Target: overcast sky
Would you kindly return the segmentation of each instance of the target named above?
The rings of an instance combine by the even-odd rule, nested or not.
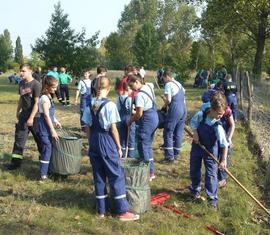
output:
[[[60,0],[0,0],[0,34],[3,34],[4,29],[8,29],[11,34],[11,38],[15,47],[16,37],[20,36],[23,47],[24,55],[28,56],[31,52],[30,44],[34,44],[35,40],[39,37],[45,34],[46,31],[49,27],[51,16],[54,11],[54,5]],[[61,5],[64,10],[64,13],[68,14],[71,26],[71,28],[78,32],[85,28],[87,37],[91,37],[95,32],[100,31],[100,35],[99,40],[108,35],[112,32],[117,30],[117,24],[125,5],[127,5],[131,0],[61,0]]]

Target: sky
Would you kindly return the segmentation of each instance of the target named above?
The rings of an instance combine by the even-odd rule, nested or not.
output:
[[[31,52],[31,44],[34,45],[36,39],[45,34],[50,25],[51,16],[54,11],[54,6],[59,0],[0,0],[0,34],[2,34],[5,28],[9,30],[14,48],[15,46],[15,42],[18,36],[20,36],[23,48],[23,52],[25,56],[29,56]],[[99,40],[117,30],[117,25],[125,6],[131,1],[129,0],[60,0],[63,12],[69,15],[68,19],[69,19],[71,28],[78,32],[85,28],[87,37],[90,38],[95,32],[100,31]]]

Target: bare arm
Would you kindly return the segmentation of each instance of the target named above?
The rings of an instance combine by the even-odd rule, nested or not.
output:
[[[234,133],[235,127],[235,123],[232,115],[231,115],[228,120],[230,128],[229,129],[228,134],[228,138],[230,142],[231,145],[231,143],[232,137]]]
[[[116,144],[120,159],[122,156],[122,152],[119,138],[119,134],[115,123],[112,123],[111,126],[110,130],[115,143]]]
[[[131,124],[133,122],[138,120],[142,117],[143,113],[143,107],[137,107],[136,110],[135,114],[132,115],[129,120],[129,124]]]
[[[38,103],[39,97],[34,97],[34,103],[31,114],[30,115],[27,121],[27,126],[33,126],[33,122],[34,118],[38,111]]]
[[[164,102],[163,108],[166,108],[171,102],[171,96],[168,96],[168,94],[166,94],[162,97]]]
[[[228,148],[229,147],[224,147],[222,150],[222,157],[220,161],[219,168],[222,170],[226,169],[227,163]]]
[[[77,105],[78,101],[78,99],[80,91],[77,89],[76,92],[75,101],[75,105]]]

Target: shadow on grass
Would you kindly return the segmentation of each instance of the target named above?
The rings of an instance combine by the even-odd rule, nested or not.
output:
[[[56,189],[48,191],[47,191],[40,196],[37,200],[37,202],[46,206],[58,207],[65,208],[78,208],[92,214],[96,214],[95,196],[93,192],[90,195],[88,191],[69,188],[65,188],[61,189]]]

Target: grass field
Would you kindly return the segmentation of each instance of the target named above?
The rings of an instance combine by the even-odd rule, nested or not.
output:
[[[172,165],[163,165],[157,162],[163,158],[163,152],[157,147],[163,143],[162,131],[158,130],[156,134],[153,146],[157,178],[151,184],[151,190],[152,194],[165,191],[170,193],[171,197],[167,203],[182,211],[192,215],[193,219],[188,219],[180,216],[161,206],[154,206],[149,212],[142,214],[140,221],[132,223],[121,222],[111,216],[101,219],[96,216],[94,188],[92,182],[92,175],[88,157],[86,156],[87,150],[87,141],[79,128],[79,106],[63,107],[56,104],[56,116],[65,128],[70,129],[83,137],[83,149],[82,168],[80,174],[60,180],[39,183],[39,166],[37,149],[30,134],[25,151],[23,164],[21,169],[10,173],[4,169],[3,164],[9,161],[7,155],[1,155],[0,164],[0,234],[108,234],[113,235],[132,234],[212,234],[205,229],[205,225],[211,225],[220,231],[226,234],[270,234],[270,221],[266,214],[230,179],[226,188],[219,191],[219,206],[217,211],[203,203],[199,204],[191,200],[188,189],[190,183],[189,174],[189,156],[191,139],[185,134],[184,140],[181,161]],[[233,141],[235,146],[230,169],[240,182],[248,188],[266,207],[270,208],[270,203],[264,195],[264,171],[258,167],[256,157],[248,150],[247,135],[245,128],[238,123]],[[5,75],[1,75],[0,80],[0,153],[11,153],[13,144],[15,124],[16,120],[15,115],[18,96],[17,91],[17,85],[9,84]],[[195,89],[188,83],[186,89],[186,99],[190,116],[199,108],[202,90]],[[122,75],[114,71],[108,75],[114,77]],[[71,95],[74,101],[74,85]],[[146,81],[152,81],[151,77],[147,77]],[[158,96],[158,102],[161,106],[161,100]],[[111,92],[111,99],[115,98]]]

